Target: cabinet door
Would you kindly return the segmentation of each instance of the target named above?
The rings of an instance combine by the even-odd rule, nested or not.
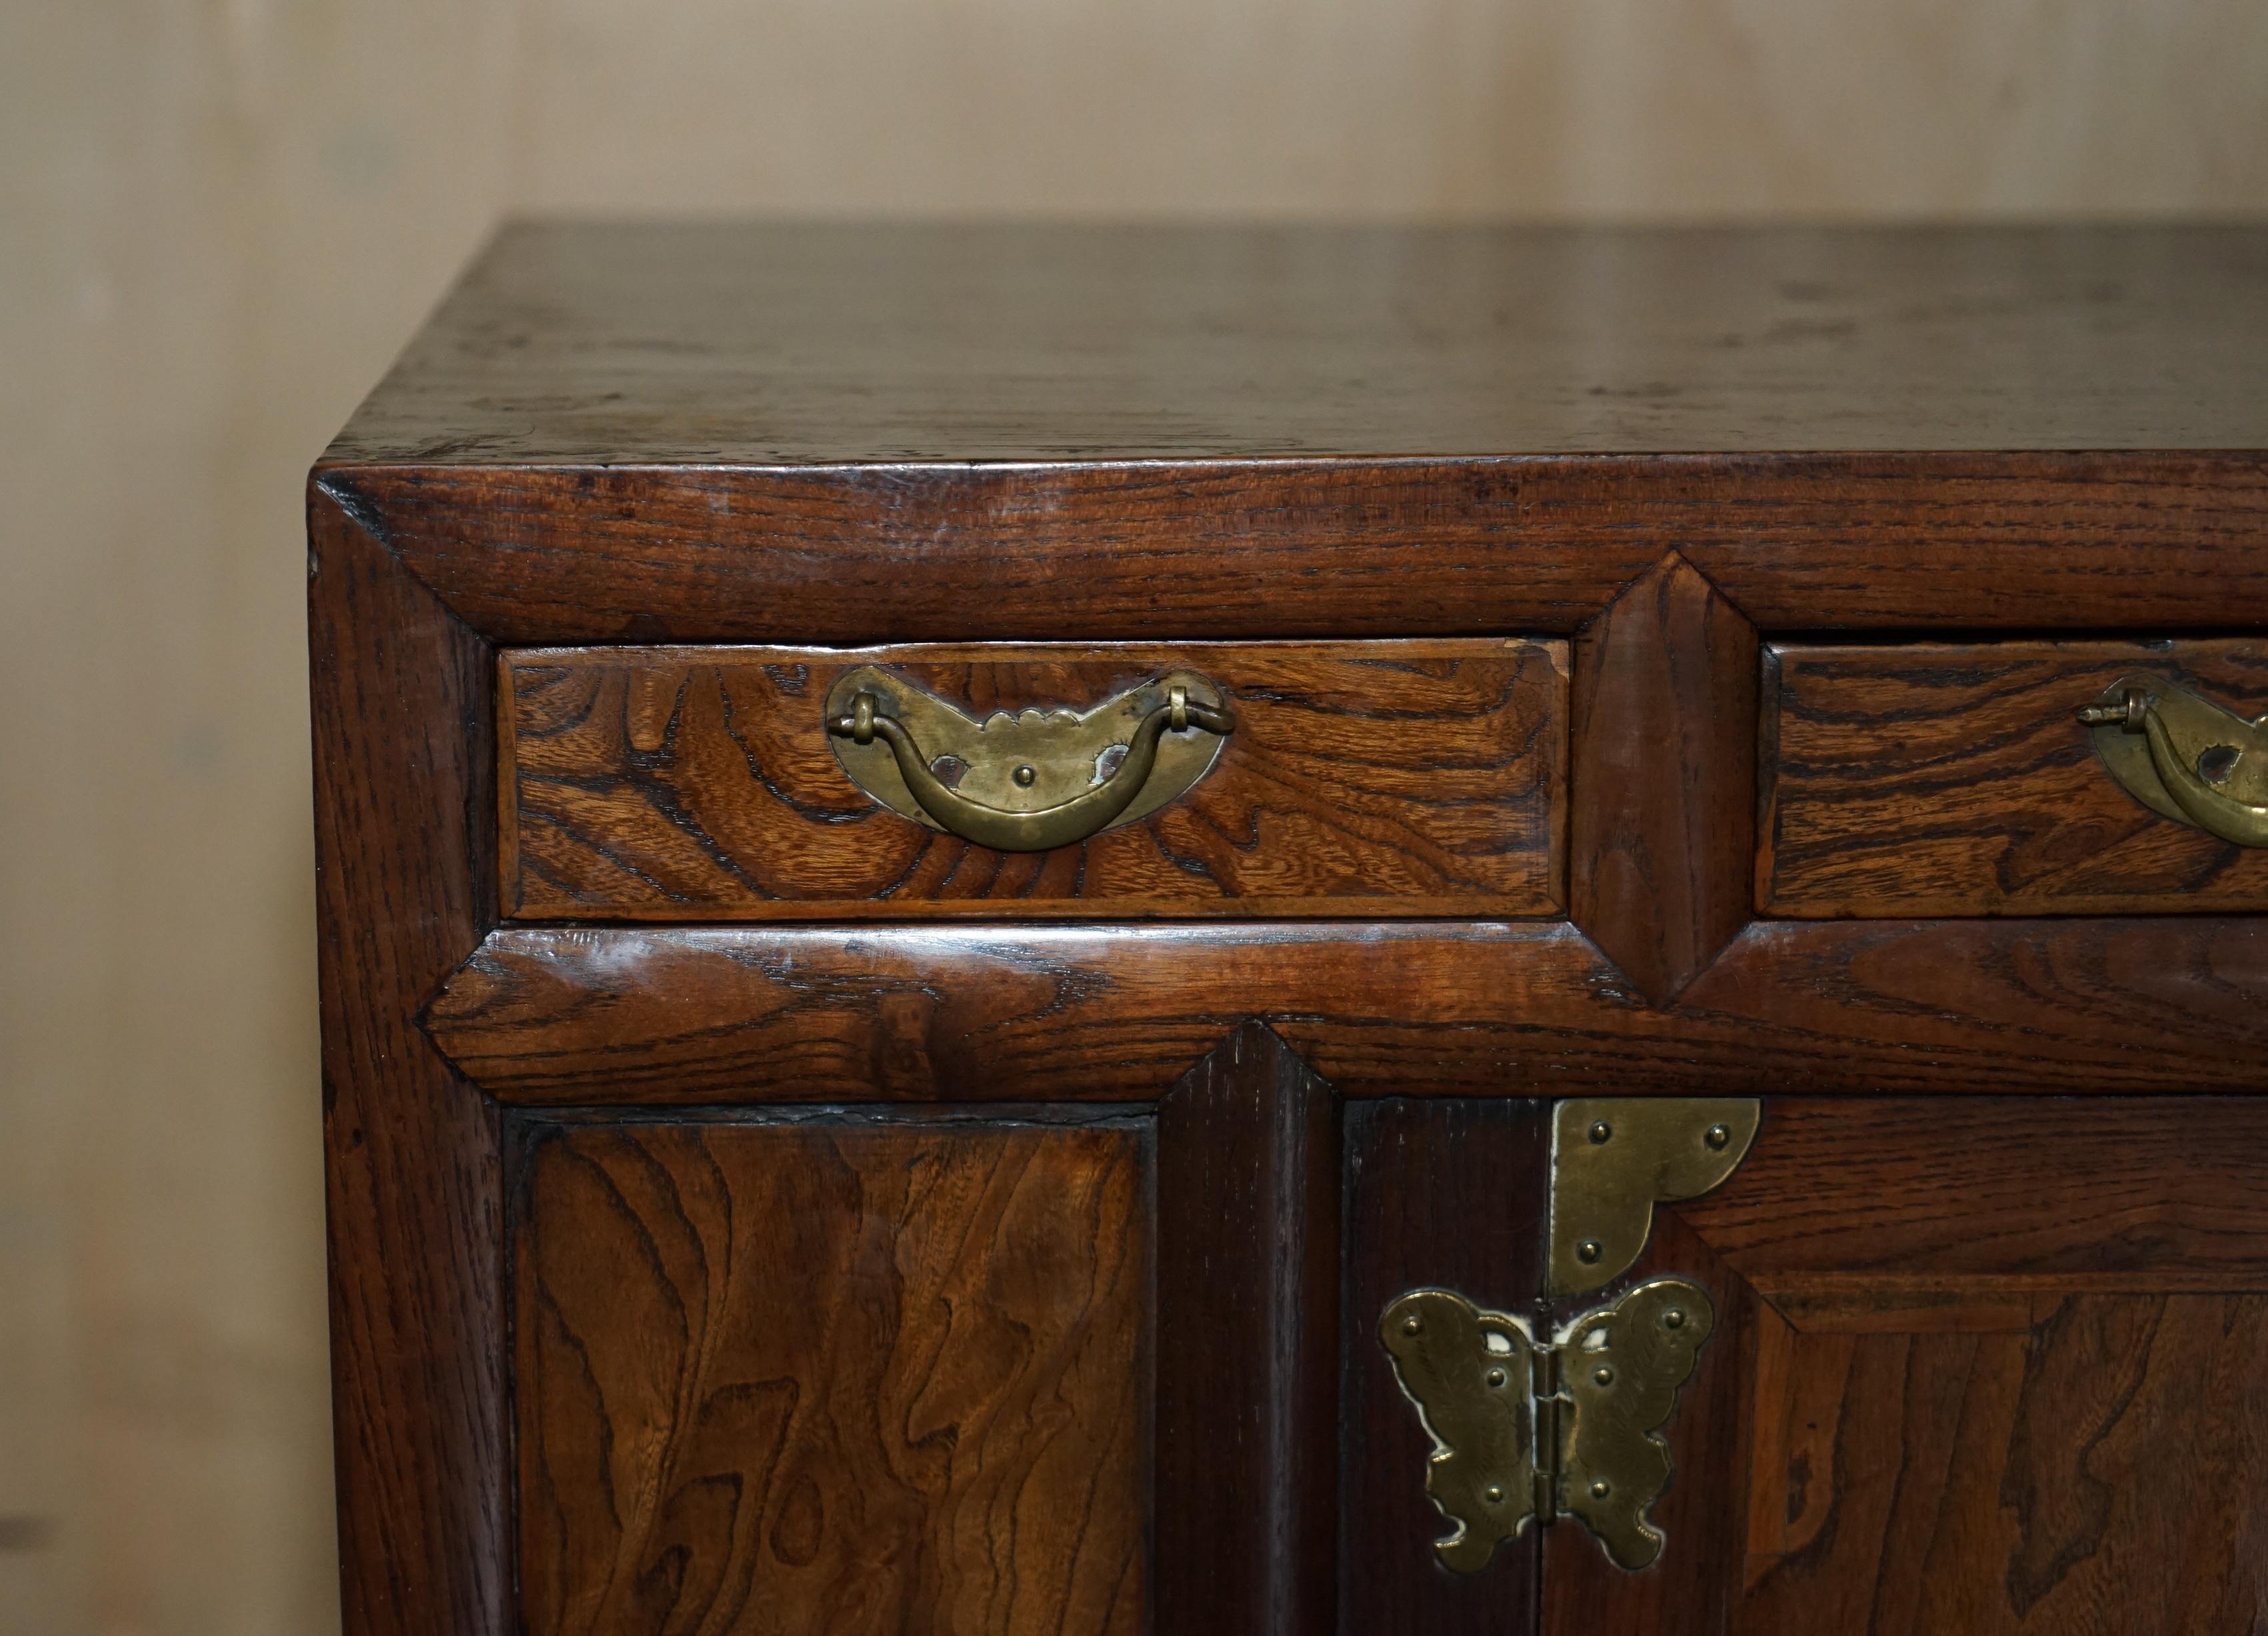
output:
[[[1130,1106],[893,1106],[534,1112],[514,1116],[512,1235],[519,1563],[523,1627],[534,1636],[951,1632],[1109,1636],[1151,1631],[1296,1636],[1331,1625],[1337,1499],[1340,1104],[1265,1028],[1241,1028],[1156,1102]]]
[[[1719,1321],[1667,1431],[1676,1474],[1653,1514],[1668,1545],[1647,1572],[1621,1573],[1577,1527],[1555,1526],[1543,1542],[1543,1627],[1562,1636],[1612,1632],[2245,1632],[2260,1628],[2268,1587],[2268,1107],[2249,1098],[1774,1099],[1744,1164],[1715,1192],[1659,1209],[1645,1256],[1622,1283],[1674,1271],[1712,1290]]]

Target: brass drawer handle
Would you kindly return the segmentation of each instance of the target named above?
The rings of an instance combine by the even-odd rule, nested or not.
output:
[[[985,847],[1005,851],[1037,851],[1073,844],[1120,823],[1133,822],[1180,796],[1208,771],[1236,724],[1219,688],[1196,674],[1175,671],[1082,711],[1050,708],[998,713],[979,722],[939,697],[871,666],[848,673],[829,692],[826,726],[843,770],[870,796],[907,817]]]
[[[2169,818],[2191,825],[2235,845],[2268,848],[2268,716],[2249,720],[2162,679],[2134,674],[2115,683],[2096,702],[2076,711],[2079,721],[2091,728],[2095,748],[2115,779],[2143,805]]]

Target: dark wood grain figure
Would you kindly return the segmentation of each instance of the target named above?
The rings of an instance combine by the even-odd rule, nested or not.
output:
[[[1748,920],[1756,792],[1757,636],[1749,622],[1683,559],[1672,556],[1635,582],[1576,639],[1579,683],[1572,704],[1572,774],[1578,792],[1571,844],[1570,917],[1651,1000],[1668,1001],[1704,969]]]
[[[1159,1508],[1153,1526],[1157,1558],[1154,1629],[1246,1631],[1256,1636],[1303,1636],[1331,1626],[1339,1499],[1336,1478],[1340,1110],[1336,1096],[1275,1035],[1256,1024],[1238,1030],[1174,1085],[1158,1106],[1156,1356],[1157,1492],[1178,1497]]]
[[[2071,714],[2117,671],[2169,669],[2246,711],[2268,700],[2268,227],[1610,230],[526,225],[504,232],[313,474],[310,614],[341,1540],[348,1636],[831,1630],[1252,1636],[1252,1632],[2255,1632],[2268,1598],[2268,923],[2256,859],[2143,812],[2096,769]],[[1383,1304],[1426,1285],[1558,1323],[1656,1271],[1705,1283],[1719,1325],[1671,1418],[1662,1555],[1630,1573],[1565,1521],[1454,1580],[1437,1559],[1424,1431],[1375,1344]],[[826,677],[878,658],[972,708],[1095,702],[1171,657],[1219,674],[1243,722],[1211,777],[1122,830],[1048,854],[990,853],[885,813],[838,775],[819,711]],[[1619,1284],[1544,1308],[1553,1098],[1771,1094],[1751,1156],[1717,1192],[1668,1207]]]
[[[2250,719],[2268,709],[2268,645],[2256,639],[2167,642],[1907,644],[1881,647],[1786,645],[1774,648],[1771,698],[1778,748],[1768,785],[1757,898],[1763,911],[1781,916],[2026,915],[2257,910],[2268,907],[2268,853],[2240,848],[2154,813],[2125,792],[2107,770],[2073,712],[2129,674],[2161,675]]]
[[[2107,454],[2020,450],[2005,453],[1554,455],[1445,461],[1366,456],[1079,463],[1004,468],[953,461],[708,470],[396,464],[322,467],[323,483],[384,525],[389,543],[484,633],[505,643],[1027,641],[1359,637],[1573,631],[1676,542],[1680,552],[1763,629],[2213,630],[2258,623],[2268,597],[2257,543],[2268,528],[2268,483],[2257,457],[2237,453]]]
[[[490,668],[487,650],[352,517],[320,492],[310,502],[309,609],[328,1222],[332,1273],[330,1327],[345,1632],[350,1636],[393,1636],[422,1630],[504,1631],[512,1616],[499,1111],[419,1036],[416,1010],[492,922],[495,882],[484,815],[493,811]]]
[[[1742,1334],[1716,1336],[1670,1433],[1681,1477],[1658,1515],[1666,1530],[1735,1525],[1663,1576],[1617,1574],[1571,1539],[1550,1543],[1547,1602],[1559,1631],[1846,1630],[2049,1632],[2091,1628],[2115,1608],[2121,1629],[2168,1632],[2249,1631],[2268,1583],[2268,1556],[2248,1472],[2268,1451],[2268,1390],[2254,1360],[2268,1330],[2268,1109],[2255,1101],[2078,1099],[2043,1120],[2034,1102],[1958,1098],[1926,1102],[1801,1099],[1772,1102],[1749,1157],[1716,1192],[1666,1208],[1636,1279],[1670,1269],[1701,1279],[1741,1315]],[[2162,1562],[2181,1570],[2144,1606],[2131,1592]]]
[[[2124,921],[1758,923],[1668,1008],[1642,1004],[1601,954],[1568,926],[1417,925],[1191,928],[867,928],[850,940],[821,930],[503,929],[446,984],[425,1018],[432,1039],[474,1080],[512,1102],[1062,1097],[1115,1101],[1154,1095],[1240,1021],[1262,1016],[1345,1095],[1572,1091],[1727,1093],[1767,1090],[2074,1091],[2268,1090],[2268,929],[2248,918],[2197,917]]]
[[[858,916],[995,917],[1395,914],[1535,916],[1560,908],[1566,721],[1565,645],[1480,640],[1362,645],[1025,649],[533,651],[506,654],[506,912],[534,918],[725,919]],[[1149,817],[1047,852],[1001,853],[932,829],[876,804],[839,766],[822,724],[830,688],[850,669],[876,664],[977,718],[1043,705],[1082,710],[1176,668],[1193,669],[1226,689],[1237,719],[1215,765],[1188,793]]]
[[[1147,1624],[1147,1407],[1142,1389],[1152,1266],[1148,1139],[1139,1128],[911,1124],[841,1118],[793,1124],[578,1125],[541,1132],[521,1183],[516,1284],[522,1582],[526,1627],[537,1636],[642,1632],[1142,1632]]]

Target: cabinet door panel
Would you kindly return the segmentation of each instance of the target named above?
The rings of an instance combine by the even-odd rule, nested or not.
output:
[[[536,1131],[518,1191],[516,1344],[524,1624],[540,1636],[629,1636],[632,1632],[1138,1632],[1146,1627],[1151,1135],[1139,1123],[1061,1127],[846,1117],[798,1124],[558,1124]]]
[[[1525,1636],[1534,1630],[1538,1535],[1533,1528],[1499,1548],[1485,1570],[1465,1575],[1444,1568],[1432,1546],[1453,1529],[1427,1497],[1425,1480],[1432,1444],[1412,1404],[1403,1396],[1377,1330],[1382,1312],[1412,1287],[1449,1287],[1485,1306],[1509,1311],[1532,1311],[1543,1275],[1543,1190],[1549,1144],[1548,1104],[1534,1100],[1390,1098],[1350,1103],[1346,1118],[1344,1511],[1341,1528],[1339,1631],[1352,1636]]]
[[[1717,1192],[1660,1210],[1647,1252],[1630,1278],[1682,1271],[1710,1287],[1724,1319],[1667,1430],[1678,1474],[1656,1514],[1670,1541],[1655,1570],[1620,1574],[1575,1529],[1554,1529],[1545,1552],[1545,1628],[1553,1632],[2052,1632],[2110,1627],[2135,1632],[2250,1632],[2268,1601],[2268,1541],[2257,1475],[2268,1463],[2268,1106],[2254,1099],[1947,1099],[1771,1102],[1749,1159]]]

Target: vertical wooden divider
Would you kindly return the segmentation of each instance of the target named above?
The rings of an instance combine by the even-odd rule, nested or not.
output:
[[[1264,1025],[1245,1024],[1175,1084],[1160,1103],[1157,1199],[1155,1630],[1186,1636],[1306,1636],[1332,1629],[1338,1455],[1339,1100]]]
[[[1575,637],[1572,714],[1569,917],[1654,1005],[1666,1006],[1705,968],[1749,919],[1754,852],[1759,640],[1755,626],[1683,558],[1673,554],[1634,581]]]

